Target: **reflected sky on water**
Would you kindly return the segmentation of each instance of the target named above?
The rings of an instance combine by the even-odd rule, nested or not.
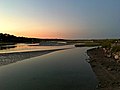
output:
[[[17,47],[1,50],[0,49],[0,53],[6,53],[17,52],[21,52],[32,51],[36,51],[40,50],[38,51],[43,50],[50,50],[55,49],[68,48],[72,48],[75,46],[71,45],[57,46],[39,46],[37,43],[35,47],[35,44],[27,44],[21,43],[19,44],[14,45]]]
[[[82,48],[79,48],[64,50],[51,53],[41,56],[29,59],[12,64],[0,67],[0,89],[3,90],[94,90],[97,84],[96,76],[95,75],[92,70],[90,66],[86,61],[87,56],[85,52],[88,48],[84,48],[86,47]]]

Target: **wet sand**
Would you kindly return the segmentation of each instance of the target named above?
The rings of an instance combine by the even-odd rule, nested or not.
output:
[[[117,63],[114,59],[105,57],[102,48],[93,48],[95,49],[91,49],[87,51],[87,53],[90,59],[90,64],[92,68],[96,75],[99,82],[98,87],[97,85],[96,90],[120,90],[120,63]]]
[[[35,51],[19,52],[7,53],[0,53],[0,66],[6,65],[12,63],[16,63],[14,62],[20,61],[26,59],[35,57],[39,56],[50,53],[56,51],[68,49],[71,49],[69,48],[64,48],[62,49],[57,49],[49,50]]]

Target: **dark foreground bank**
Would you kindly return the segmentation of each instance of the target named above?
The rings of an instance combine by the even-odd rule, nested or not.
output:
[[[87,53],[90,58],[90,64],[98,79],[99,83],[97,87],[96,86],[96,90],[120,90],[120,63],[117,63],[114,59],[105,57],[102,48],[93,48],[95,49],[91,49],[87,51]]]

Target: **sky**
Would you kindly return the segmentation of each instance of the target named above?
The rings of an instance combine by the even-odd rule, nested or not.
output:
[[[120,38],[120,0],[0,0],[0,33],[5,33],[12,34],[18,36],[34,37],[41,38],[56,38],[77,39],[83,39],[104,38]]]

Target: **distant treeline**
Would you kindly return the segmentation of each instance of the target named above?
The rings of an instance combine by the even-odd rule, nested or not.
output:
[[[0,43],[39,43],[41,41],[63,41],[63,39],[44,39],[34,38],[22,37],[18,37],[13,35],[0,33]]]
[[[7,43],[5,42],[10,43],[25,43],[38,42],[40,41],[40,39],[34,38],[20,37],[15,36],[13,35],[0,33],[0,42],[3,43]]]
[[[91,42],[98,43],[102,43],[108,41],[112,43],[113,43],[117,42],[115,41],[120,42],[120,39],[83,39],[75,40],[61,39],[45,39],[35,38],[21,37],[15,36],[13,35],[0,33],[0,44],[5,43],[38,43],[42,41],[66,41],[66,42],[71,44],[72,43],[90,43],[88,42],[93,43]]]

